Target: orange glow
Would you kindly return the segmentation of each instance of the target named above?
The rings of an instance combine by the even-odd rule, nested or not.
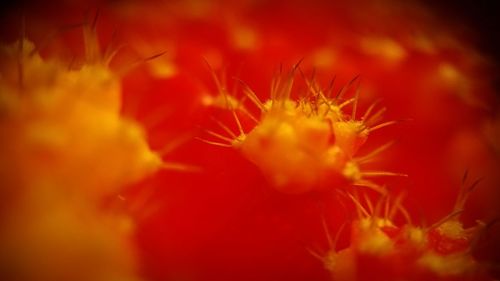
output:
[[[0,280],[24,281],[115,280],[277,280],[392,281],[411,280],[482,281],[499,279],[500,217],[500,136],[499,97],[494,88],[495,61],[478,50],[475,34],[448,20],[445,16],[417,1],[376,0],[334,1],[177,0],[59,1],[34,1],[11,5],[2,14],[0,64]]]

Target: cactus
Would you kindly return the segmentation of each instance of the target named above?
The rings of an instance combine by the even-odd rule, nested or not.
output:
[[[388,0],[342,3],[323,1],[179,1],[147,1],[99,2],[95,18],[88,20],[89,3],[57,1],[42,6],[37,0],[24,6],[23,17],[8,14],[1,36],[0,69],[0,280],[252,280],[494,280],[498,277],[497,228],[499,184],[498,98],[492,88],[493,62],[476,50],[466,32],[440,18],[417,2],[401,3]]]

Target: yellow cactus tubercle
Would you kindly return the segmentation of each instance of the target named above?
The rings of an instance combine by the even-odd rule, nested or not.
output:
[[[417,262],[417,265],[422,268],[426,269],[436,274],[441,277],[458,276],[462,276],[473,273],[477,268],[477,264],[474,260],[470,255],[458,254],[443,256],[432,252],[428,252],[421,257]]]
[[[214,98],[207,99],[206,103],[219,107],[222,100],[226,109],[230,110],[238,131],[234,132],[228,124],[215,120],[222,132],[206,130],[211,139],[198,139],[212,145],[235,148],[241,151],[243,156],[255,165],[277,190],[287,193],[302,193],[314,190],[322,190],[332,188],[341,188],[351,184],[367,187],[383,193],[383,188],[365,178],[383,176],[401,176],[402,174],[380,171],[364,171],[361,166],[370,161],[379,153],[386,149],[389,145],[384,145],[364,156],[357,155],[359,150],[366,142],[371,132],[397,123],[399,121],[391,121],[380,123],[385,108],[375,111],[376,102],[371,105],[359,119],[356,115],[359,97],[359,87],[353,97],[347,99],[343,96],[353,87],[357,77],[340,89],[338,94],[334,95],[331,88],[324,91],[314,79],[305,78],[306,92],[297,97],[293,96],[294,73],[299,68],[296,64],[288,74],[281,73],[272,80],[270,97],[262,101],[253,90],[243,82],[243,98],[235,99],[235,93],[230,94],[212,69],[212,75],[217,86],[219,94]],[[254,122],[254,126],[248,131],[248,122],[240,122],[242,116]],[[353,107],[349,115],[345,111],[345,107]],[[250,107],[243,103],[244,99],[251,101]],[[257,115],[252,111],[252,107],[259,110]]]
[[[100,64],[87,64],[76,70],[68,69],[67,65],[55,60],[44,60],[36,52],[33,44],[26,40],[2,49],[2,58],[5,62],[0,79],[0,119],[5,150],[3,159],[15,165],[2,165],[2,168],[16,167],[12,174],[27,181],[43,180],[74,188],[84,188],[97,197],[116,191],[124,185],[138,180],[159,168],[162,162],[159,156],[149,148],[142,128],[135,122],[120,116],[121,98],[121,90],[119,80],[109,69]],[[23,49],[20,55],[18,51],[20,43]]]
[[[138,123],[121,116],[121,90],[119,78],[107,67],[106,59],[100,55],[95,36],[87,26],[84,30],[86,46],[86,61],[82,66],[71,68],[69,64],[52,58],[46,59],[39,55],[34,44],[25,39],[0,48],[0,156],[1,196],[10,196],[10,204],[6,208],[0,236],[0,264],[9,266],[8,276],[18,280],[62,281],[67,280],[115,280],[134,281],[139,280],[136,274],[135,256],[130,236],[133,229],[133,220],[119,209],[102,207],[103,199],[113,199],[126,185],[141,179],[163,166],[159,155],[150,149],[144,132]]]

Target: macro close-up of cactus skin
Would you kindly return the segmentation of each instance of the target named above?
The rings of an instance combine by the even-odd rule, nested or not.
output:
[[[12,281],[121,280],[218,280],[491,281],[500,279],[500,127],[497,56],[489,34],[449,7],[424,1],[356,0],[351,2],[327,1],[208,0],[140,1],[60,1],[32,1],[4,4],[0,29],[0,280]]]

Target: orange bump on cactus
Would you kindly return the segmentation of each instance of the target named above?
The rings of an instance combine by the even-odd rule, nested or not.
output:
[[[312,255],[317,257],[331,274],[333,280],[493,280],[486,275],[486,266],[475,260],[473,253],[486,224],[479,222],[477,226],[465,229],[458,216],[463,210],[468,193],[472,191],[479,181],[474,182],[471,186],[466,188],[467,172],[464,177],[463,185],[461,189],[453,212],[434,224],[428,227],[417,226],[412,224],[412,220],[407,210],[402,206],[402,196],[397,196],[391,203],[391,198],[385,194],[374,206],[365,194],[364,198],[366,203],[362,204],[358,192],[346,195],[354,203],[358,216],[351,224],[350,241],[348,247],[341,250],[336,250],[339,232],[333,243],[325,223],[324,227],[328,238],[330,250],[324,255],[311,251]],[[405,218],[406,224],[399,226],[393,222],[398,212]]]
[[[333,84],[325,90],[313,79],[304,78],[308,90],[294,98],[294,77],[300,65],[296,64],[288,74],[281,73],[271,82],[271,91],[269,100],[261,101],[256,93],[242,81],[244,95],[259,112],[259,116],[254,116],[248,106],[243,102],[232,103],[236,98],[228,93],[215,76],[221,99],[226,101],[227,109],[231,111],[233,121],[238,129],[234,133],[227,125],[215,119],[215,121],[222,133],[205,130],[215,140],[199,139],[215,146],[232,147],[241,150],[242,155],[257,166],[273,185],[277,189],[286,193],[301,193],[317,189],[342,188],[352,183],[356,185],[369,187],[383,193],[383,188],[365,178],[377,176],[391,176],[400,174],[380,171],[363,171],[360,166],[364,162],[370,160],[388,146],[384,146],[364,156],[355,157],[359,149],[367,140],[371,132],[396,123],[396,121],[380,122],[385,108],[374,112],[376,104],[372,104],[360,119],[356,119],[359,95],[359,85],[355,92],[355,96],[347,99],[345,95],[355,84],[357,77],[336,93],[333,93]],[[240,114],[255,124],[247,133],[240,120]],[[347,105],[353,107],[350,114],[345,113]]]

